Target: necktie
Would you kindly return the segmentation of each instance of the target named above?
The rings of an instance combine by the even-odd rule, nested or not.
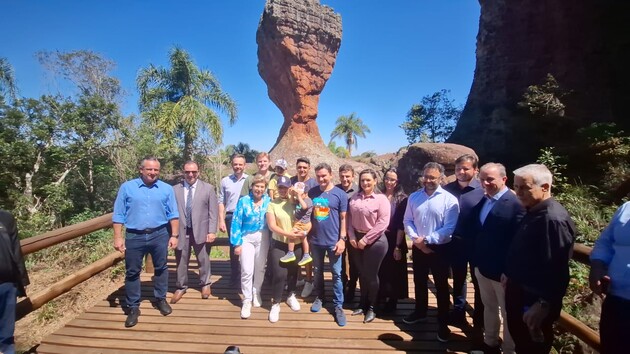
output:
[[[186,216],[185,214],[186,220],[186,227],[188,228],[192,228],[192,221],[191,217],[192,211],[192,191],[193,187],[191,185],[188,190],[186,201],[186,206],[185,210]]]

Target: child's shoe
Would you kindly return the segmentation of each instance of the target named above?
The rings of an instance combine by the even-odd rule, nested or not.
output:
[[[304,254],[302,258],[298,263],[299,266],[303,266],[311,262],[312,262],[312,258],[309,253],[305,254]]]
[[[288,263],[296,260],[296,257],[294,253],[295,252],[289,251],[286,255],[281,258],[280,257],[280,262],[284,263]]]

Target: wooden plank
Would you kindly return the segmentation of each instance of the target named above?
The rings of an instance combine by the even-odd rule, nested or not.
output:
[[[246,320],[240,319],[240,297],[235,289],[221,279],[230,272],[228,261],[214,261],[213,276],[212,296],[206,300],[201,299],[198,289],[190,289],[178,303],[173,305],[173,314],[164,317],[147,301],[141,303],[141,314],[138,325],[129,329],[124,327],[125,315],[120,306],[120,301],[124,301],[124,288],[116,291],[58,331],[44,340],[38,350],[42,352],[58,353],[159,352],[193,353],[222,352],[228,345],[237,344],[245,353],[265,353],[282,351],[288,353],[338,352],[351,353],[369,353],[398,351],[415,352],[467,352],[470,348],[469,334],[456,327],[451,327],[452,333],[449,344],[442,344],[436,340],[437,327],[436,304],[433,292],[429,296],[430,302],[427,323],[408,325],[402,322],[402,318],[414,308],[414,299],[399,301],[399,308],[394,314],[378,317],[374,322],[367,324],[362,323],[362,316],[350,316],[351,310],[345,310],[349,323],[341,329],[333,320],[331,302],[319,313],[309,312],[311,299],[299,299],[302,309],[298,312],[291,311],[286,304],[281,304],[280,321],[272,324],[268,320],[270,291],[267,283],[263,288],[263,308],[253,308],[251,317]],[[145,300],[151,299],[153,295],[151,274],[142,274],[142,292]],[[325,286],[330,289],[330,273],[325,275]],[[469,296],[472,302],[472,285],[469,284]],[[191,281],[197,275],[191,272]],[[410,290],[413,297],[413,285]]]

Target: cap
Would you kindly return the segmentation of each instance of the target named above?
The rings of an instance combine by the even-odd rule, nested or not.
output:
[[[280,167],[285,170],[287,169],[288,165],[287,161],[283,159],[276,160],[275,167]]]
[[[278,179],[277,186],[280,187],[284,187],[288,188],[291,187],[291,182],[289,178],[285,176],[280,176]]]

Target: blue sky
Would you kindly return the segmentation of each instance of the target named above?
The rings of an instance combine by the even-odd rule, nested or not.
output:
[[[150,64],[167,65],[167,53],[172,46],[177,45],[188,51],[198,66],[212,71],[239,106],[239,120],[232,128],[225,123],[224,144],[248,143],[255,150],[268,151],[275,142],[283,120],[281,112],[268,98],[265,84],[258,74],[255,35],[265,0],[148,1],[110,0],[106,1],[32,0],[3,0],[0,27],[0,56],[7,58],[14,68],[20,94],[28,98],[57,91],[57,86],[47,77],[34,56],[37,51],[66,51],[87,49],[100,53],[118,64],[113,76],[117,76],[128,94],[122,108],[124,114],[137,113],[138,97],[134,80],[139,69]],[[320,98],[318,123],[323,139],[327,143],[337,117],[356,112],[373,131],[364,139],[360,139],[357,153],[373,150],[378,153],[394,152],[407,143],[404,133],[399,127],[410,107],[424,96],[441,89],[451,89],[451,97],[459,104],[464,104],[472,82],[475,63],[475,46],[479,15],[479,3],[475,0],[321,0],[322,4],[330,6],[342,16],[343,30],[342,42],[335,68]]]

